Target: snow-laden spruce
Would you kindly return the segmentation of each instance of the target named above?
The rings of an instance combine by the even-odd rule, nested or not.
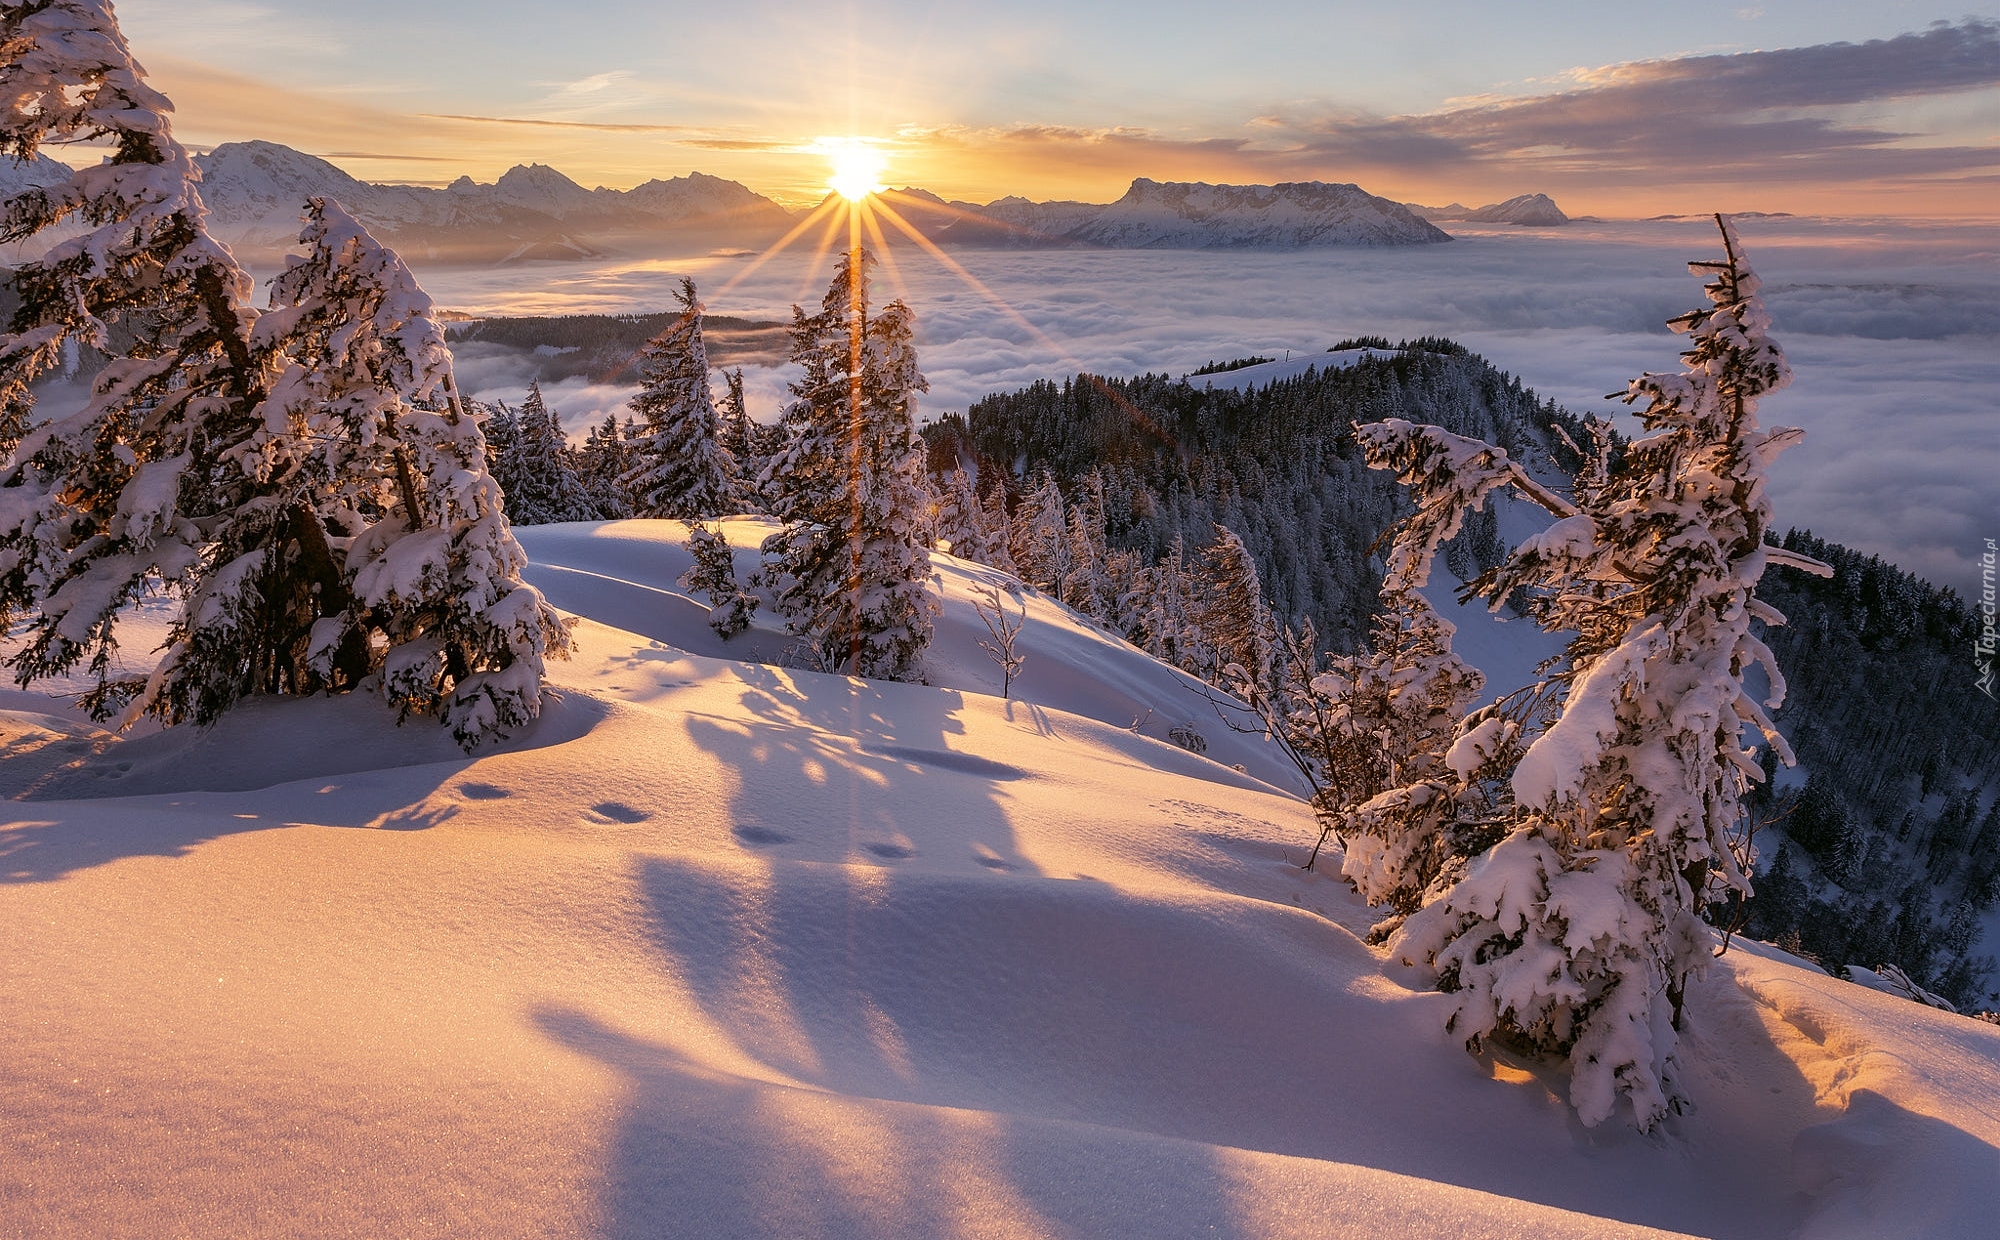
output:
[[[709,626],[725,640],[747,629],[760,602],[756,596],[743,590],[736,577],[732,547],[718,528],[691,521],[688,525],[688,549],[694,558],[694,564],[676,580],[681,588],[706,594],[710,601]]]
[[[972,478],[962,466],[954,466],[945,479],[939,496],[935,527],[937,538],[950,554],[960,558],[1012,570],[1013,561],[1007,547],[1007,524],[1003,509],[997,520],[982,502]]]
[[[89,226],[16,273],[22,304],[0,348],[0,407],[18,432],[33,407],[29,384],[78,344],[112,355],[81,410],[37,426],[20,441],[0,480],[0,614],[26,617],[28,637],[9,663],[22,684],[85,664],[97,680],[82,701],[96,716],[207,722],[246,694],[350,688],[379,670],[404,706],[438,707],[465,743],[534,715],[552,612],[517,580],[522,557],[505,530],[453,525],[487,481],[477,425],[455,414],[396,415],[412,401],[449,404],[449,361],[428,304],[402,266],[333,206],[316,209],[304,239],[314,250],[277,281],[277,310],[260,318],[247,305],[251,280],[207,233],[193,164],[168,127],[169,102],[144,84],[106,3],[53,0],[0,12],[0,101],[7,149],[29,156],[44,142],[108,141],[108,161],[8,202],[4,237],[18,242],[76,217]],[[162,588],[180,602],[152,674],[122,673],[117,663],[119,618],[129,603]],[[385,532],[391,492],[418,496],[431,487],[439,526],[398,515],[402,528],[445,537],[456,570],[434,578]],[[443,669],[425,687],[413,650],[433,642]],[[379,557],[403,570],[388,591],[368,568]]]
[[[724,429],[713,397],[702,329],[703,311],[693,280],[684,278],[676,295],[681,307],[680,317],[640,349],[638,364],[642,388],[629,404],[642,420],[641,431],[631,446],[635,461],[619,482],[632,494],[637,517],[691,520],[728,515],[740,509],[735,460],[723,439]],[[739,383],[731,392],[735,405],[731,428],[739,440],[747,440]]]
[[[938,606],[929,589],[930,496],[923,442],[915,429],[915,396],[929,387],[917,368],[910,309],[899,300],[870,315],[866,268],[874,259],[859,247],[843,256],[817,316],[794,308],[793,359],[806,373],[791,386],[795,398],[784,416],[789,438],[759,479],[787,526],[765,542],[761,579],[790,628],[807,640],[816,663],[868,678],[913,679]]]
[[[532,382],[520,408],[513,411],[507,428],[510,433],[497,471],[505,489],[507,517],[515,524],[531,525],[599,519],[602,515],[580,473],[576,453],[569,441],[556,411],[548,405],[537,380]]]
[[[1463,821],[1465,783],[1447,762],[1459,721],[1484,685],[1484,677],[1451,651],[1452,628],[1418,592],[1391,574],[1367,650],[1331,659],[1329,669],[1311,679],[1310,689],[1320,708],[1306,716],[1328,733],[1316,746],[1333,760],[1320,807],[1324,829],[1344,842],[1342,873],[1368,902],[1406,915],[1437,894],[1436,883],[1457,877],[1457,865],[1483,836],[1478,823]]]
[[[0,143],[14,157],[33,159],[42,143],[104,142],[112,154],[64,183],[26,191],[7,202],[0,241],[19,242],[73,220],[85,228],[17,269],[13,282],[21,302],[0,345],[0,440],[15,449],[0,483],[0,622],[26,616],[27,640],[8,662],[20,681],[64,673],[83,661],[100,681],[88,702],[100,715],[113,712],[138,689],[128,678],[114,677],[117,613],[158,581],[186,591],[221,567],[204,556],[214,527],[272,489],[226,466],[222,459],[254,431],[263,375],[247,341],[251,279],[208,234],[188,152],[170,135],[168,100],[146,85],[105,2],[56,0],[0,9]],[[131,340],[98,377],[90,397],[77,413],[29,429],[34,397],[28,386],[78,346],[110,353],[115,323]],[[270,538],[287,519],[282,500],[262,519]]]
[[[1269,695],[1272,685],[1275,622],[1265,600],[1255,563],[1240,537],[1225,525],[1215,524],[1216,540],[1203,552],[1203,565],[1208,582],[1198,619],[1213,652],[1214,666],[1208,679],[1249,702]]]
[[[1392,421],[1358,429],[1371,464],[1394,469],[1413,494],[1418,545],[1434,547],[1493,490],[1511,486],[1559,517],[1470,587],[1495,606],[1521,590],[1544,628],[1572,633],[1558,681],[1564,691],[1561,716],[1529,744],[1512,771],[1508,833],[1448,891],[1405,921],[1393,945],[1405,958],[1428,964],[1458,1001],[1450,1025],[1473,1045],[1489,1035],[1569,1056],[1572,1101],[1585,1123],[1599,1124],[1623,1108],[1643,1130],[1677,1104],[1675,1044],[1686,980],[1709,963],[1712,938],[1699,916],[1710,885],[1748,893],[1748,880],[1729,843],[1759,766],[1743,735],[1747,723],[1789,763],[1791,755],[1764,712],[1783,698],[1784,681],[1751,624],[1783,619],[1752,596],[1767,564],[1793,558],[1764,543],[1771,513],[1764,480],[1769,461],[1803,436],[1796,429],[1761,430],[1756,402],[1790,380],[1734,229],[1720,216],[1725,258],[1690,265],[1709,276],[1708,306],[1671,321],[1692,339],[1679,374],[1644,374],[1628,390],[1647,432],[1616,455],[1603,443],[1568,501],[1533,480],[1501,450],[1433,428]],[[1468,772],[1480,764],[1474,732],[1498,740],[1482,719],[1447,759]],[[1766,669],[1773,691],[1761,704],[1746,691],[1743,674],[1752,664]],[[1403,567],[1412,586],[1428,573],[1427,555]]]
[[[288,441],[320,480],[315,502],[327,529],[345,532],[340,542],[353,594],[342,611],[327,613],[313,628],[307,662],[331,688],[340,665],[361,658],[401,713],[437,714],[464,746],[520,726],[540,713],[544,658],[568,651],[567,624],[519,574],[527,561],[505,518],[500,487],[486,471],[486,446],[477,420],[460,404],[443,329],[408,266],[335,203],[314,199],[301,240],[309,250],[272,283],[272,309],[255,324],[254,341],[284,361],[264,413],[272,447]]]

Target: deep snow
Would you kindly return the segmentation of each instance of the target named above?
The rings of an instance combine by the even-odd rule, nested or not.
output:
[[[1580,1128],[1556,1093],[1561,1074],[1502,1055],[1471,1058],[1440,1028],[1446,1006],[1358,937],[1374,919],[1331,875],[1297,870],[1315,829],[1274,754],[1215,724],[1206,758],[1161,741],[1148,723],[1211,705],[1184,679],[1030,593],[1016,701],[998,700],[966,592],[992,572],[938,556],[945,607],[929,685],[876,684],[716,656],[782,642],[768,627],[720,644],[673,582],[687,559],[671,522],[523,529],[537,583],[585,620],[545,718],[509,743],[467,758],[425,721],[403,726],[364,699],[250,702],[214,729],[106,739],[53,704],[0,714],[9,810],[0,843],[0,1220],[17,1235],[908,1236],[1986,1236],[2000,1209],[2000,1030],[1827,977],[1771,950],[1739,943],[1695,990],[1684,1047],[1694,1108],[1655,1136]],[[747,549],[761,527],[734,520],[731,541]]]

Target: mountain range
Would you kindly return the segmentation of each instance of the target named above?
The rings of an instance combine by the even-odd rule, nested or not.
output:
[[[388,242],[414,259],[469,263],[588,258],[690,244],[768,244],[796,224],[797,214],[735,182],[698,172],[621,189],[584,187],[546,164],[515,165],[490,185],[464,177],[445,187],[368,183],[315,156],[267,141],[226,143],[196,157],[213,232],[251,261],[270,258],[294,245],[303,201],[319,194],[339,200]],[[919,188],[894,191],[886,199],[914,228],[940,243],[962,246],[1235,249],[1282,249],[1329,245],[1384,246],[1443,242],[1450,236],[1407,206],[1372,194],[1353,184],[1306,182],[1254,185],[1161,182],[1139,177],[1115,203],[1035,202],[1014,195],[983,204],[949,201]],[[44,156],[29,164],[0,161],[0,196],[65,178],[67,167]]]
[[[782,235],[792,218],[782,207],[735,182],[700,173],[643,183],[629,190],[586,189],[545,164],[517,165],[489,185],[464,177],[443,188],[363,182],[321,159],[272,142],[227,143],[195,158],[203,176],[202,194],[212,213],[211,228],[226,242],[249,253],[288,249],[297,236],[301,203],[318,194],[338,199],[384,239],[414,257],[467,262],[589,258],[655,240],[662,231],[725,239]]]
[[[1499,203],[1471,209],[1455,202],[1441,208],[1407,203],[1412,212],[1430,221],[1460,221],[1482,223],[1499,223],[1536,227],[1555,226],[1569,223],[1569,217],[1546,195],[1538,193],[1517,195]]]
[[[1119,200],[1104,205],[1070,201],[1038,202],[1011,196],[984,205],[945,201],[923,190],[907,189],[890,195],[890,204],[935,241],[984,246],[1084,246],[1098,248],[1207,249],[1286,249],[1328,245],[1386,246],[1450,241],[1449,235],[1399,203],[1367,193],[1357,185],[1294,181],[1270,186],[1161,182],[1139,177]]]
[[[646,182],[630,189],[586,188],[549,165],[516,165],[489,185],[464,176],[444,187],[363,182],[325,160],[270,141],[226,143],[196,157],[212,230],[251,262],[271,259],[295,244],[302,203],[311,196],[332,196],[409,257],[436,262],[475,263],[582,259],[700,245],[766,245],[790,230],[800,215],[736,182],[698,172]],[[984,204],[948,200],[918,187],[889,191],[885,202],[933,242],[964,247],[1048,248],[1283,249],[1324,246],[1395,246],[1450,241],[1433,220],[1551,226],[1568,219],[1547,195],[1527,194],[1480,208],[1404,204],[1374,195],[1353,184],[1309,182],[1246,186],[1137,179],[1120,199],[1107,204],[1007,196]],[[45,155],[28,163],[0,159],[0,198],[68,176],[67,166]]]

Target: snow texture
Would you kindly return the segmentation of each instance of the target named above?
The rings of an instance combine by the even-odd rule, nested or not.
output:
[[[946,584],[933,663],[974,668],[981,683],[879,684],[684,653],[715,641],[700,610],[635,610],[637,594],[666,598],[688,560],[675,522],[527,529],[532,578],[570,561],[568,605],[596,617],[651,616],[651,636],[587,620],[541,719],[506,744],[467,758],[436,723],[393,719],[367,697],[260,700],[217,726],[115,741],[51,710],[0,712],[4,778],[36,765],[63,778],[0,822],[1,1203],[24,1235],[700,1237],[1370,1237],[1985,1237],[2000,1206],[2000,1030],[1826,976],[1767,948],[1742,943],[1698,984],[1684,1041],[1693,1109],[1653,1136],[1578,1128],[1548,1067],[1501,1053],[1472,1060],[1439,1027],[1449,998],[1426,992],[1357,936],[1372,916],[1335,880],[1295,869],[1316,828],[1306,806],[1206,759],[1050,703],[1169,693],[1186,680],[1029,593],[1021,701],[993,697],[970,591],[1003,575],[937,557]],[[747,562],[767,522],[723,522]]]

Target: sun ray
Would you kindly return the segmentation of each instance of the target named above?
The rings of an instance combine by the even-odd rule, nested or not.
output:
[[[877,203],[883,215],[923,250],[1060,358],[1065,366],[1070,368],[1142,427],[1171,445],[1179,441],[1156,420],[1092,374],[1061,345],[1049,336],[907,221],[885,200]]]
[[[814,245],[810,258],[801,271],[799,283],[791,300],[795,305],[807,302],[827,256],[833,250],[844,216],[844,202],[835,196],[830,196],[815,211],[815,218],[823,219],[824,227]]]
[[[916,204],[927,212],[949,216],[955,221],[965,221],[1011,234],[1016,240],[1050,242],[1058,240],[1050,234],[1025,226],[1001,220],[940,201],[917,199],[898,190],[883,189],[875,197]]]
[[[822,213],[832,214],[833,204],[829,201],[821,204],[805,217],[781,238],[723,284],[712,296],[720,297],[728,293],[749,276],[785,249],[802,234],[808,230]]]
[[[877,254],[896,291],[897,297],[907,301],[909,297],[909,289],[888,239],[881,227],[874,208],[874,199],[870,198],[854,204],[854,208],[860,215]]]

